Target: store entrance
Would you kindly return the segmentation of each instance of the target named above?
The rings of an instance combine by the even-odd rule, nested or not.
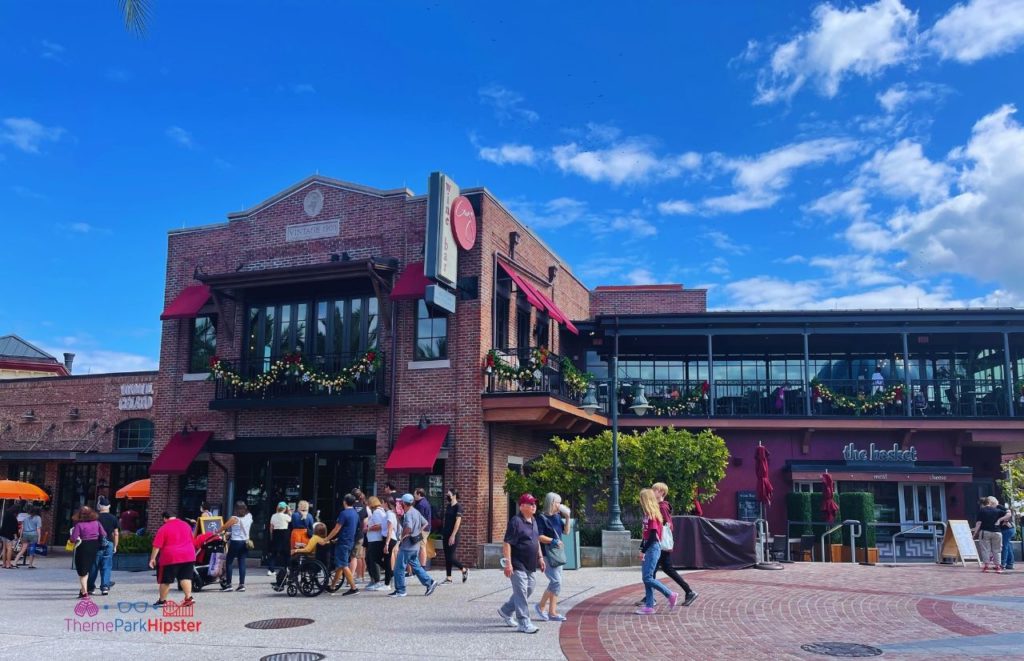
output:
[[[313,517],[331,528],[338,515],[339,504],[343,495],[358,487],[369,493],[374,492],[375,457],[348,453],[311,452],[299,454],[236,455],[236,481],[235,500],[244,500],[253,516],[251,535],[257,550],[266,551],[269,534],[266,527],[279,502],[284,501],[294,510],[299,500],[308,500]],[[226,519],[233,510],[233,502],[224,513]]]
[[[96,464],[69,463],[59,465],[59,480],[54,537],[55,544],[64,544],[70,536],[70,530],[73,526],[72,517],[81,506],[86,505],[95,506],[96,476]]]

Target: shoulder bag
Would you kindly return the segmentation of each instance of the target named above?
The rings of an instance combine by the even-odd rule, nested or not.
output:
[[[559,567],[565,565],[567,562],[564,546],[560,545],[548,544],[550,545],[546,545],[545,554],[545,562],[552,567]]]
[[[663,551],[671,551],[674,546],[674,536],[671,528],[669,525],[665,524],[662,529],[662,533],[660,542],[660,546]]]

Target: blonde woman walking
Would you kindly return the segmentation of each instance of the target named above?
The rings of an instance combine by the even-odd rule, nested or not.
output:
[[[644,605],[634,612],[639,615],[650,615],[655,613],[654,590],[662,593],[668,600],[670,609],[675,607],[679,595],[671,591],[661,583],[654,578],[654,572],[659,562],[661,555],[660,541],[663,529],[663,518],[654,491],[650,489],[642,489],[640,493],[640,503],[644,515],[642,540],[640,550],[643,555],[642,574],[645,591]]]
[[[535,605],[535,610],[540,620],[561,622],[567,619],[557,612],[557,604],[560,593],[563,567],[565,560],[564,545],[561,538],[570,532],[569,509],[562,505],[561,497],[556,493],[547,493],[543,502],[543,513],[537,517],[539,538],[546,562],[544,572],[549,583],[538,604]]]

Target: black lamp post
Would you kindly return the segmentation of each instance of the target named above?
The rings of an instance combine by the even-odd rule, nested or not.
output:
[[[613,462],[612,471],[611,499],[607,529],[611,531],[625,531],[621,518],[619,468],[618,439],[618,401],[617,378],[618,343],[618,333],[614,337],[614,349],[610,364],[610,392],[609,401],[611,405],[612,447]]]

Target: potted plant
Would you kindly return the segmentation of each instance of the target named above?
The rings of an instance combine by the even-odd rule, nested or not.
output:
[[[865,491],[840,494],[840,507],[846,519],[858,520],[862,523],[862,538],[858,538],[858,542],[856,550],[856,558],[857,562],[878,563],[878,550],[876,546],[876,527],[870,524],[875,523],[874,495]],[[845,561],[850,561],[850,527],[844,527],[842,531],[843,537],[843,552]],[[865,541],[867,548],[867,557],[865,561]]]
[[[120,531],[117,551],[113,557],[112,569],[126,571],[144,571],[149,569],[148,563],[152,548],[153,534],[137,535],[124,531]]]

